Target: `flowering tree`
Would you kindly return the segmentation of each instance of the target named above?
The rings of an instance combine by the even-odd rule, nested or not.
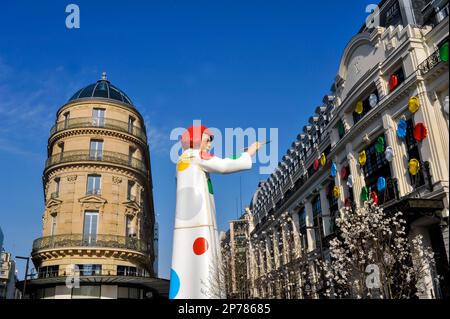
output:
[[[336,221],[338,229],[338,235],[330,241],[329,254],[330,258],[326,261],[318,261],[318,266],[325,276],[326,295],[341,298],[349,297],[364,298],[410,298],[422,293],[426,286],[425,277],[434,266],[433,251],[428,247],[424,247],[421,236],[408,240],[405,230],[405,221],[401,218],[402,212],[389,214],[369,200],[360,208],[353,210],[347,207],[341,216]]]

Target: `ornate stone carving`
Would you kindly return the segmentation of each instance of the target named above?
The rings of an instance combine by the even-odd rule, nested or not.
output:
[[[113,183],[116,184],[120,184],[122,182],[122,178],[115,176],[113,176],[112,179]]]
[[[105,205],[107,202],[105,199],[99,196],[95,195],[87,195],[87,196],[80,198],[79,201],[81,204],[82,208],[82,212],[86,210],[95,210],[99,211],[100,214],[103,214]]]
[[[67,176],[67,182],[70,183],[74,183],[76,181],[77,177],[77,175],[69,175],[71,176]]]

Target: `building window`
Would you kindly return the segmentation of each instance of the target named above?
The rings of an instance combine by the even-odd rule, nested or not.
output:
[[[105,123],[105,109],[95,108],[93,110],[92,120],[93,118],[93,126],[100,127],[104,127]]]
[[[402,23],[402,20],[400,12],[400,8],[398,2],[399,1],[396,1],[386,10],[384,12],[381,16],[381,26],[387,27],[390,26],[394,26],[394,27]]]
[[[315,235],[316,249],[319,249],[321,246],[321,242],[323,234],[322,229],[322,217],[321,204],[320,195],[316,195],[312,201],[312,205],[314,228]]]
[[[59,265],[56,265],[52,266],[38,267],[38,278],[42,278],[57,277],[59,274]]]
[[[73,288],[72,291],[72,299],[87,299],[100,298],[101,296],[101,286],[97,285],[93,286],[94,285],[86,285],[88,286],[83,285],[78,288]]]
[[[137,149],[134,147],[130,146],[129,149],[129,156],[128,154],[129,165],[133,165],[133,159]]]
[[[335,232],[336,228],[336,219],[338,215],[339,211],[338,206],[338,200],[333,194],[333,189],[335,185],[335,184],[334,180],[329,184],[328,188],[327,197],[329,205],[329,213],[330,215],[328,221],[329,219],[327,234],[332,234]]]
[[[103,141],[101,140],[96,140],[94,139],[90,141],[90,159],[93,160],[102,160],[103,150]]]
[[[64,124],[63,128],[66,129],[69,127],[70,112],[65,112],[63,116],[63,124],[64,122],[63,126]]]
[[[51,198],[57,198],[59,197],[60,185],[60,178],[58,177],[54,179],[55,184],[54,191],[51,195]]]
[[[102,265],[98,264],[79,264],[75,266],[79,267],[78,268],[79,274],[81,276],[88,276],[101,275],[102,271]]]
[[[85,245],[95,245],[97,236],[98,224],[98,212],[96,211],[86,211],[85,214],[84,218],[83,237],[83,241]]]
[[[128,266],[124,266],[118,265],[117,268],[117,275],[120,276],[137,276],[138,274],[137,268],[136,267]]]
[[[131,116],[129,116],[128,123],[128,132],[132,134],[133,134],[134,130],[135,122],[135,118]]]
[[[420,162],[421,168],[418,173],[414,176],[408,173],[410,178],[410,182],[413,187],[419,187],[425,184],[423,169],[423,163],[421,160],[420,151],[419,153],[418,143],[414,137],[414,124],[411,118],[405,122],[407,122],[407,129],[405,139],[408,157],[408,161],[415,158]]]
[[[367,114],[376,104],[374,104],[374,101],[378,101],[379,97],[379,95],[377,89],[376,89],[370,93],[362,102],[363,106],[363,110],[361,114],[359,114],[355,112],[353,112],[353,118],[354,124],[355,124]],[[371,100],[372,102],[372,107],[371,104]],[[374,97],[375,95],[376,99]]]
[[[119,285],[118,290],[118,299],[140,299],[142,294],[142,289],[130,287],[120,287]]]
[[[301,211],[299,213],[299,230],[300,234],[301,246],[302,251],[307,251],[308,247],[307,229],[306,220],[306,211],[304,207],[303,207]]]
[[[405,78],[405,77],[403,69],[401,67],[391,74],[388,80],[389,92],[393,92],[396,89],[404,82]]]
[[[59,156],[62,161],[64,154],[64,142],[60,142],[58,145],[59,149],[60,147],[60,151],[59,155],[61,156]]]
[[[56,235],[56,227],[57,223],[56,221],[57,217],[56,215],[52,215],[51,218],[51,231],[50,235],[52,236]]]
[[[126,215],[126,237],[135,237],[136,235],[136,231],[134,225],[134,220],[133,216]]]
[[[343,119],[340,119],[337,124],[337,128],[339,139],[341,139],[345,134],[346,133],[344,124],[342,120]]]
[[[379,177],[384,177],[386,180],[391,177],[391,172],[389,164],[385,157],[384,152],[377,153],[376,148],[376,144],[379,137],[384,137],[384,133],[376,138],[374,143],[373,143],[365,150],[366,154],[366,162],[363,167],[363,171],[365,179],[365,184],[370,194],[373,190],[377,193],[378,199],[378,204],[381,204],[394,197],[392,188],[387,186],[392,183],[387,183],[386,189],[382,193],[378,193],[376,185]]]
[[[132,201],[136,200],[135,191],[135,185],[136,183],[134,181],[128,180],[127,189],[127,199],[131,201]]]
[[[101,176],[99,175],[88,175],[87,186],[87,190],[86,194],[90,194],[97,195],[101,194]]]

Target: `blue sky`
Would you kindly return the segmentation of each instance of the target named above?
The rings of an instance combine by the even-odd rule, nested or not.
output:
[[[30,1],[20,0],[3,3],[0,13],[0,203],[0,225],[5,235],[5,249],[16,255],[29,255],[33,239],[41,237],[41,218],[44,208],[41,176],[45,159],[48,134],[57,110],[76,90],[99,79],[102,71],[106,71],[111,82],[126,92],[145,118],[150,137],[156,213],[160,229],[160,277],[169,278],[175,203],[175,169],[168,155],[173,142],[168,137],[174,127],[186,127],[199,118],[204,124],[222,129],[226,127],[279,128],[279,157],[283,155],[330,87],[335,76],[344,47],[361,26],[366,16],[365,9],[370,2],[360,1],[210,1],[163,0],[157,1]],[[248,204],[259,180],[266,179],[267,175],[258,175],[257,164],[252,171],[239,174],[213,177],[219,227],[226,230],[229,220],[237,217],[236,204],[239,199],[239,180],[241,175],[243,205]],[[65,6],[75,2],[81,10],[81,28],[69,30],[65,26]],[[23,276],[24,264],[19,262],[19,277]]]

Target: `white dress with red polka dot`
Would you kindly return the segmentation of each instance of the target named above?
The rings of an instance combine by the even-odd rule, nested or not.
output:
[[[202,152],[198,149],[186,149],[178,160],[177,167],[176,215],[173,241],[172,264],[170,279],[169,299],[200,299],[225,298],[225,291],[223,284],[222,272],[219,270],[221,266],[221,258],[213,191],[209,173],[219,173],[226,174],[252,168],[252,158],[246,151],[238,157],[228,158],[221,158]]]

